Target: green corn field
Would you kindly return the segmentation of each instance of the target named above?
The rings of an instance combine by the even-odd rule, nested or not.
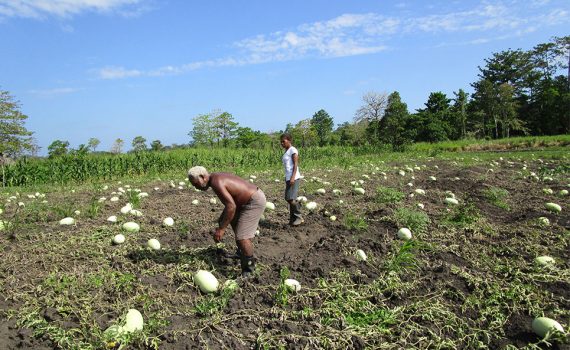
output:
[[[247,171],[263,168],[279,169],[281,165],[282,148],[277,147],[262,149],[212,148],[201,148],[179,149],[161,152],[143,152],[114,155],[108,154],[66,155],[54,158],[37,159],[23,158],[12,164],[4,166],[0,174],[3,187],[55,184],[63,185],[103,181],[138,176],[155,176],[173,173],[182,174],[192,166],[201,165],[216,171]],[[466,140],[431,144],[427,143],[414,144],[406,152],[407,156],[421,155],[428,156],[438,153],[470,150],[474,152],[489,150],[526,149],[533,147],[548,146],[551,152],[566,154],[570,139],[568,135],[545,137],[522,137],[506,140]],[[389,146],[334,146],[301,148],[301,166],[305,168],[318,166],[335,165],[347,167],[373,158],[377,160],[380,153],[385,160],[397,160],[403,154],[391,152]]]
[[[114,155],[89,154],[84,156],[66,155],[52,159],[35,159],[23,158],[13,164],[4,167],[2,174],[2,183],[4,187],[21,186],[29,186],[45,184],[57,184],[64,185],[72,183],[82,183],[90,181],[104,181],[133,176],[151,176],[177,172],[182,174],[189,168],[195,165],[201,165],[207,168],[217,170],[263,168],[279,166],[282,153],[280,148],[262,150],[242,149],[195,149],[175,150],[164,152],[144,152]],[[329,159],[340,165],[352,163],[355,156],[371,155],[379,152],[383,149],[368,147],[325,147],[303,149],[302,160],[305,165],[324,159]]]

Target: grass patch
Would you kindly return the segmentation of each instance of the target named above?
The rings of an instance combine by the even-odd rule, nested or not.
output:
[[[424,250],[428,247],[426,245],[416,240],[408,240],[403,243],[398,249],[397,251],[393,253],[385,263],[385,268],[390,271],[415,270],[419,267],[419,261],[416,255],[420,250]]]
[[[376,190],[376,195],[375,200],[377,203],[384,204],[397,203],[404,199],[405,194],[395,189],[389,187],[379,186]]]
[[[125,193],[126,196],[125,196],[128,202],[131,203],[133,208],[136,209],[140,208],[141,201],[141,197],[139,196],[139,192],[135,191],[131,189],[128,189]]]
[[[505,210],[510,210],[510,206],[507,202],[507,199],[510,193],[505,189],[500,188],[496,187],[491,187],[484,190],[483,194],[488,201],[492,204],[496,206]]]
[[[343,223],[346,228],[350,230],[357,231],[363,231],[367,229],[368,228],[368,224],[365,217],[356,214],[352,212],[348,212],[344,219]]]
[[[203,298],[195,304],[194,309],[197,315],[205,317],[211,316],[219,313],[225,308],[229,301],[233,296],[235,292],[235,288],[223,288],[219,293],[219,295],[215,294],[210,294],[203,296]]]
[[[51,209],[55,216],[61,219],[65,218],[66,217],[73,217],[74,215],[75,210],[77,210],[77,206],[75,202],[72,201],[67,199],[63,199],[60,203],[53,205]]]
[[[480,214],[478,210],[473,203],[469,203],[461,204],[452,208],[451,212],[448,213],[443,219],[443,223],[449,223],[456,226],[464,228],[477,222],[480,218]]]
[[[290,274],[289,270],[286,266],[281,268],[280,273],[280,283],[278,287],[274,299],[277,306],[285,307],[289,302],[289,296],[290,292],[288,287],[285,284],[285,280],[289,278]]]
[[[423,212],[402,207],[397,209],[396,210],[393,215],[394,220],[399,227],[406,227],[411,230],[413,234],[418,234],[425,233],[431,221],[427,214]]]
[[[330,279],[326,280],[322,280],[318,283],[323,287],[322,294],[322,308],[318,311],[322,318],[322,324],[337,327],[344,323],[349,325],[357,330],[357,332],[367,332],[388,333],[391,327],[398,323],[399,310],[392,310],[382,305],[372,303],[367,297],[380,293],[379,285],[375,284],[365,285],[355,285],[353,278],[347,271],[334,271]]]

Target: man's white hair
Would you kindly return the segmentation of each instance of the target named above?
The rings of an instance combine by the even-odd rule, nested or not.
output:
[[[197,178],[200,176],[207,176],[208,174],[208,172],[205,167],[201,166],[195,166],[188,170],[188,177],[191,178]]]

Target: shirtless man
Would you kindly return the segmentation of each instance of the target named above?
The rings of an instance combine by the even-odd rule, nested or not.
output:
[[[255,259],[253,255],[253,245],[251,241],[255,235],[260,218],[265,208],[266,200],[264,193],[255,185],[235,175],[227,173],[215,173],[209,174],[207,170],[201,166],[195,166],[189,170],[188,175],[189,180],[195,188],[204,191],[211,187],[225,207],[218,221],[218,226],[213,233],[213,237],[216,242],[221,242],[228,225],[231,225],[234,232],[240,258],[242,271],[242,276],[246,277],[255,271]]]

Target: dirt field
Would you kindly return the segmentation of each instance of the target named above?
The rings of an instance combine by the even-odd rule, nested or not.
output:
[[[209,270],[222,282],[239,276],[239,261],[219,257],[209,233],[224,206],[208,202],[215,194],[176,188],[184,173],[169,186],[170,179],[133,186],[150,194],[139,204],[144,216],[139,218],[121,215],[119,209],[128,202],[125,198],[110,203],[111,192],[128,182],[108,184],[108,189],[77,188],[76,192],[62,191],[46,193],[45,201],[27,198],[28,191],[6,205],[2,220],[17,223],[3,230],[0,236],[0,349],[106,348],[213,349],[285,348],[290,349],[473,349],[534,348],[570,349],[568,334],[558,334],[547,342],[541,341],[530,328],[534,317],[544,316],[556,319],[568,333],[570,324],[570,197],[558,194],[570,184],[568,160],[526,161],[526,165],[516,157],[497,159],[496,164],[476,159],[468,166],[458,162],[426,159],[411,160],[395,164],[374,163],[351,169],[305,169],[300,194],[319,204],[313,213],[304,208],[305,224],[294,229],[286,225],[288,217],[280,173],[256,173],[256,182],[277,209],[265,213],[255,245],[259,272],[232,294],[203,295],[193,283],[192,274],[199,269]],[[103,330],[120,321],[129,308],[139,309],[145,320],[144,331],[116,341],[104,337]],[[118,215],[119,222],[134,221],[142,225],[139,233],[126,233],[127,241],[121,245],[111,245],[111,238],[122,230],[120,224],[105,221],[111,215]],[[61,213],[71,208],[81,210],[75,226],[60,226]],[[287,274],[301,283],[302,288],[298,293],[286,292],[280,283]],[[552,256],[556,262],[553,266],[539,267],[533,260],[540,255]],[[406,242],[396,236],[400,227],[410,227],[414,238]],[[145,248],[148,238],[157,238],[163,245],[159,252]],[[231,229],[224,238],[227,252],[236,250]],[[350,182],[363,180],[364,195],[354,194]],[[557,214],[545,210],[545,202],[557,202],[563,211]],[[446,191],[452,191],[460,203],[456,206],[445,204]],[[167,215],[175,219],[175,227],[162,227],[162,221]],[[366,262],[358,260],[354,251],[361,249],[369,256]],[[107,197],[98,210],[92,209],[97,198]],[[547,217],[551,225],[540,224],[538,217]],[[323,196],[314,193],[319,187],[327,190]],[[426,195],[412,194],[417,189],[425,189]],[[529,173],[534,171],[541,180],[534,180]],[[332,189],[342,190],[342,195],[333,194]],[[545,188],[553,189],[553,194],[544,193]],[[26,207],[17,209],[20,200]]]

